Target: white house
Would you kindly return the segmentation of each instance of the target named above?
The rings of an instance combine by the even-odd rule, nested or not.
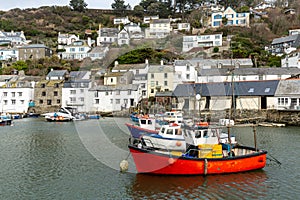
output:
[[[122,17],[114,18],[114,25],[125,24],[123,25],[130,23],[130,21],[127,15],[126,17]]]
[[[138,40],[144,38],[144,33],[142,31],[140,26],[138,25],[140,24],[131,23],[124,26],[124,27],[127,31],[129,34],[129,38],[134,40]]]
[[[227,7],[224,11],[224,12],[221,11],[217,12],[213,12],[211,15],[211,27],[216,28],[216,27],[220,27],[223,23],[223,18],[226,18],[226,24],[223,25],[230,26],[244,26],[249,27],[250,19],[250,13],[238,13],[234,11],[231,7]]]
[[[19,58],[19,52],[17,48],[3,48],[5,49],[0,49],[0,60],[6,60],[4,61],[13,60],[18,60]]]
[[[35,84],[39,77],[16,76],[12,76],[2,75],[0,77],[0,81],[2,86],[0,88],[0,113],[27,113],[29,107],[29,103],[33,101],[34,97],[34,90]]]
[[[177,23],[177,30],[179,31],[183,31],[190,32],[191,28],[190,23]]]
[[[158,14],[157,16],[144,16],[143,22],[144,24],[148,24],[152,21],[151,20],[159,19],[159,18]]]
[[[88,57],[88,52],[92,49],[91,46],[88,45],[87,41],[83,40],[79,40],[74,42],[70,45],[65,46],[65,52],[61,52],[61,58],[63,59],[72,60],[76,59],[81,60],[87,57]]]
[[[63,34],[59,32],[58,35],[58,47],[56,48],[60,49],[64,49],[65,44],[66,45],[70,45],[74,42],[80,40],[79,36],[77,36],[74,34]]]
[[[91,81],[90,77],[91,73],[90,71],[71,71],[69,76],[69,80],[65,81],[62,90],[62,107],[69,106],[76,109],[79,113],[86,112],[92,112],[93,110],[93,93],[88,91],[91,87]]]
[[[285,57],[281,59],[281,67],[285,68],[286,67],[293,67],[300,68],[300,52],[295,52],[290,54],[289,54],[285,56]]]
[[[130,41],[129,35],[128,31],[124,28],[118,33],[118,45],[120,46],[125,45],[129,45]]]
[[[16,32],[12,30],[10,32],[0,31],[0,44],[9,44],[13,46],[27,45],[30,42],[28,41],[27,41],[23,31],[17,32]]]
[[[97,41],[97,46],[106,45],[110,45],[116,43],[117,45],[119,29],[117,28],[102,28],[100,24],[99,27]]]
[[[182,52],[186,52],[196,47],[213,47],[222,46],[222,33],[217,33],[219,34],[211,34],[199,35],[183,36],[183,43]]]
[[[131,84],[129,85],[101,85],[90,89],[90,91],[94,92],[93,104],[93,108],[95,112],[107,112],[120,111],[123,109],[127,109],[131,107],[135,107],[138,104],[140,92],[139,90],[139,86],[135,84]]]
[[[177,84],[180,84],[186,82],[196,82],[197,80],[197,73],[196,66],[188,60],[175,60],[174,63],[175,74],[174,78],[174,82],[175,88]]]

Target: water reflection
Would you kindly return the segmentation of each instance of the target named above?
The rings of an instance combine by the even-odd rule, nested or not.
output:
[[[141,198],[152,199],[172,198],[177,199],[226,199],[230,198],[237,199],[257,199],[264,198],[266,194],[266,181],[268,178],[264,170],[253,171],[253,172],[233,174],[224,175],[202,176],[179,176],[157,176],[142,174],[137,174],[131,188],[131,192],[136,200]]]

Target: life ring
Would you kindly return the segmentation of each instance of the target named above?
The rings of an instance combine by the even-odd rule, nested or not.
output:
[[[178,147],[182,145],[181,141],[177,141],[176,143],[176,147],[177,145]]]

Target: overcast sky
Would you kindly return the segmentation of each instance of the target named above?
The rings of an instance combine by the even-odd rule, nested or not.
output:
[[[70,2],[70,0],[1,0],[0,6],[0,10],[6,11],[11,9],[18,8],[22,9],[31,8],[38,8],[42,6],[55,6],[53,5],[62,6],[68,6]],[[84,1],[88,4],[87,8],[112,9],[111,8],[111,4],[114,3],[114,0],[86,0]],[[132,8],[136,5],[137,5],[142,1],[140,0],[123,0],[125,1],[125,5],[129,4]]]

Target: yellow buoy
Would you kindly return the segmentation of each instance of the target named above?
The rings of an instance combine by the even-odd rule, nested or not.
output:
[[[127,160],[122,160],[120,163],[120,170],[121,172],[125,172],[129,169],[128,168],[129,165]]]

